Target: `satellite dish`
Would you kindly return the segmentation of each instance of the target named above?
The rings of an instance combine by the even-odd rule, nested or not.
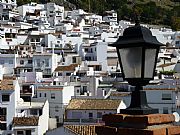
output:
[[[178,113],[176,112],[173,113],[173,114],[175,117],[175,122],[179,122],[180,121],[180,117]]]

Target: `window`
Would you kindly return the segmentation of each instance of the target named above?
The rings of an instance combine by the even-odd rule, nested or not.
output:
[[[72,59],[73,63],[76,63],[76,57],[73,57]]]
[[[35,39],[31,38],[31,42],[35,42]]]
[[[171,94],[165,93],[163,93],[162,96],[162,100],[172,100]]]
[[[32,64],[32,60],[28,60],[28,64]]]
[[[168,107],[163,107],[163,114],[168,114]]]
[[[180,44],[180,41],[176,41],[175,43],[176,45]]]
[[[27,130],[25,131],[26,135],[31,135],[31,130]]]
[[[31,115],[37,115],[37,110],[35,109],[31,109],[30,112]]]
[[[53,85],[56,85],[56,81],[53,81]]]
[[[49,67],[49,59],[45,59],[45,67]]]
[[[39,93],[39,97],[41,97],[41,93]]]
[[[40,39],[38,38],[37,37],[36,42],[40,42]]]
[[[88,52],[88,48],[84,48],[86,49],[83,51]]]
[[[77,93],[80,93],[80,91],[81,90],[77,89]]]
[[[93,113],[89,113],[89,119],[92,119],[93,117]]]
[[[92,47],[90,52],[92,53],[93,51]]]
[[[6,123],[0,123],[0,129],[2,130],[6,130]]]
[[[42,114],[42,109],[39,109],[39,116],[43,115]]]
[[[97,118],[102,118],[102,112],[97,112]]]
[[[9,60],[9,64],[13,64],[13,60]]]
[[[83,92],[87,92],[87,86],[83,86]]]
[[[4,60],[0,60],[0,64],[4,64]]]
[[[0,115],[6,115],[6,108],[0,108]]]
[[[36,59],[36,66],[39,67],[40,67],[40,59]]]
[[[58,76],[62,76],[62,73],[58,72]]]
[[[46,97],[46,93],[44,93],[44,97]]]
[[[45,69],[44,72],[46,74],[51,74],[51,69]]]
[[[55,116],[55,117],[57,121],[58,124],[59,122],[59,116]]]
[[[24,60],[20,60],[20,64],[23,65],[24,64]]]
[[[66,73],[66,76],[70,76],[72,74],[70,73]]]
[[[10,95],[6,94],[5,94],[3,95],[2,96],[2,102],[6,102],[10,101]]]
[[[51,99],[55,99],[55,93],[51,93]]]
[[[24,135],[24,132],[22,131],[17,131],[17,135]]]
[[[55,112],[59,112],[59,106],[55,106]]]

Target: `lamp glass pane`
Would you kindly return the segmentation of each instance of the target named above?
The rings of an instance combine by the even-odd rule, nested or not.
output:
[[[131,48],[125,48],[119,49],[119,51],[120,55],[123,68],[123,70],[125,78],[141,78],[142,56],[142,48],[140,47],[135,47]]]
[[[149,49],[145,49],[145,67],[144,74],[144,78],[153,78],[154,68],[154,64],[157,64],[155,63],[156,53],[157,49],[147,48]]]

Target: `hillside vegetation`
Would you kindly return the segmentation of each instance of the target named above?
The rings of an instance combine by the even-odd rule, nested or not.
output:
[[[97,13],[103,15],[104,10],[110,10],[114,9],[118,14],[118,19],[133,20],[134,20],[134,18],[135,14],[139,14],[141,22],[151,24],[161,25],[165,25],[169,26],[173,29],[176,30],[180,30],[180,1],[178,0],[174,1],[168,0],[70,0],[68,1],[74,4],[78,7],[90,12]]]

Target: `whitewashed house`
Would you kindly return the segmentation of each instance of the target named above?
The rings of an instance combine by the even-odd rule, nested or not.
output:
[[[42,70],[43,74],[44,79],[45,78],[49,78],[53,75],[52,74],[57,66],[58,63],[57,54],[49,53],[37,53],[33,54],[33,71],[36,72],[41,72]]]
[[[7,9],[11,10],[15,8],[16,8],[17,4],[16,5],[16,0],[2,0],[1,3],[1,4],[3,7],[3,9]],[[1,13],[2,13],[2,12],[1,11]]]
[[[110,24],[108,25],[113,25],[117,24],[117,12],[116,12],[113,10],[109,11],[105,11],[105,15],[103,17],[103,21],[107,22],[108,23]]]
[[[17,60],[18,54],[0,54],[0,65],[2,65],[2,73],[8,75],[9,74],[10,75],[14,74],[14,70],[17,66]]]
[[[30,100],[34,101],[36,101],[40,102],[48,100],[49,104],[49,116],[52,118],[56,118],[58,124],[59,123],[63,123],[64,115],[64,106],[66,106],[71,98],[71,96],[74,96],[74,87],[72,86],[57,86],[53,85],[51,86],[38,86],[36,90],[35,88],[36,94],[36,96]]]
[[[64,85],[65,83],[68,84],[72,81],[71,80],[73,74],[75,70],[75,66],[76,67],[79,65],[77,64],[69,64],[71,65],[66,65],[68,66],[64,65],[58,66],[55,70],[53,74],[54,76],[53,75],[54,81],[54,85]]]
[[[0,31],[1,35],[0,42],[0,49],[10,49],[11,46],[14,46],[18,44],[17,38],[16,36],[18,32],[19,28],[18,27],[14,27],[15,23],[7,22],[3,23],[2,22],[0,29],[1,27]]]
[[[24,18],[22,19],[26,19],[26,14],[29,13],[34,13],[35,10],[43,10],[45,6],[44,4],[38,4],[34,2],[30,2],[32,3],[27,4],[17,7],[19,14]]]
[[[13,119],[12,125],[12,129],[14,133],[14,135],[20,135],[18,134],[25,135],[43,135],[48,129],[49,111],[49,105],[48,101],[44,101],[46,102],[23,102],[19,103],[16,109],[17,110],[17,114]]]
[[[54,3],[47,3],[47,7],[46,7],[48,19],[48,21],[50,24],[50,26],[54,26],[60,24],[60,23],[64,18],[64,7],[62,6],[57,5]]]
[[[6,77],[4,76],[2,80],[0,82],[0,90],[1,88],[0,95],[0,117],[1,121],[0,125],[1,131],[0,129],[0,134],[4,135],[13,133],[12,132],[12,123],[13,117],[15,117],[17,113],[16,114],[16,109],[18,105],[18,102],[20,102],[20,87],[17,80],[16,81],[14,77]]]
[[[147,101],[149,106],[153,108],[155,108],[159,110],[159,113],[166,113],[164,114],[170,113],[174,113],[172,112],[176,111],[176,101],[177,93],[176,88],[171,85],[166,85],[162,86],[160,85],[157,85],[153,86],[148,86],[143,89],[146,91],[147,97]]]
[[[102,115],[107,114],[112,114],[119,113],[120,111],[120,109],[125,109],[126,107],[126,106],[122,100],[103,99],[102,99],[71,99],[71,100],[67,107],[66,106],[66,110],[65,121],[66,121],[74,119],[75,120],[79,120],[78,123],[81,119],[81,122],[88,120],[95,123],[102,119]]]

